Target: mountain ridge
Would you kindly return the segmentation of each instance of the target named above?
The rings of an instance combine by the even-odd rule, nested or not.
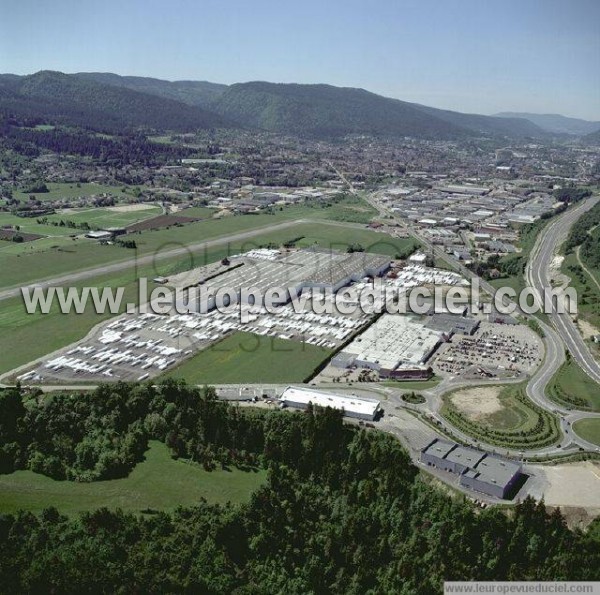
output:
[[[593,121],[570,117],[559,114],[540,114],[525,112],[501,112],[495,115],[501,118],[519,117],[527,119],[548,132],[558,134],[568,134],[580,136],[589,134],[600,130],[600,121]]]
[[[342,138],[348,135],[366,135],[396,138],[406,137],[427,139],[456,140],[479,136],[521,138],[543,138],[549,134],[526,119],[488,116],[443,110],[382,96],[363,89],[322,84],[276,83],[256,81],[226,85],[204,81],[169,81],[148,77],[125,76],[99,72],[67,74],[55,71],[40,71],[31,75],[0,75],[0,115],[23,114],[29,117],[39,116],[59,123],[79,125],[94,129],[120,131],[140,128],[178,132],[227,127],[251,128],[282,134],[327,139]]]

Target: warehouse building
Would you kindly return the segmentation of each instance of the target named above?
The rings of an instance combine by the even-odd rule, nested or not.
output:
[[[442,332],[448,336],[455,334],[473,335],[478,328],[480,324],[479,320],[471,317],[467,317],[456,314],[446,313],[440,313],[438,314],[433,314],[425,326],[430,329]]]
[[[486,455],[473,468],[466,471],[460,476],[460,485],[501,499],[505,499],[509,493],[518,481],[522,474],[522,468],[520,464],[491,455]]]
[[[332,361],[333,366],[346,368],[352,366],[372,369],[378,371],[385,370],[388,374],[400,367],[409,367],[420,368],[431,356],[443,340],[443,333],[428,329],[424,325],[408,316],[389,314],[384,314],[362,334],[356,338],[339,353]]]
[[[374,420],[380,412],[380,401],[364,398],[360,398],[353,395],[339,395],[332,393],[324,392],[302,387],[295,387],[289,386],[283,392],[279,400],[281,405],[302,409],[307,409],[310,402],[313,406],[325,407],[329,407],[343,411],[345,416],[365,420]]]
[[[458,475],[460,485],[481,493],[501,499],[506,499],[522,475],[522,468],[520,464],[474,449],[439,439],[435,439],[421,451],[420,461],[429,466]]]
[[[192,298],[187,305],[188,311],[205,312],[213,310],[219,304],[216,296],[220,290],[233,290],[223,298],[223,305],[238,303],[243,299],[241,289],[254,289],[255,293],[250,298],[250,304],[256,303],[255,295],[261,301],[268,292],[276,287],[286,289],[273,303],[283,305],[309,288],[328,290],[334,292],[351,283],[368,276],[375,277],[383,275],[390,268],[390,257],[362,252],[344,253],[332,251],[305,249],[283,254],[273,250],[256,249],[249,253],[229,257],[231,266],[206,278],[198,277],[191,285],[202,285],[204,297],[199,301]]]

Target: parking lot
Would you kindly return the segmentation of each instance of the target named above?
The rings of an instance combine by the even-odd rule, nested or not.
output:
[[[539,336],[526,326],[520,325],[506,325],[484,322],[473,336],[454,335],[450,343],[443,344],[432,361],[432,366],[435,373],[442,376],[489,377],[512,377],[531,373],[541,363],[543,356],[543,344]]]

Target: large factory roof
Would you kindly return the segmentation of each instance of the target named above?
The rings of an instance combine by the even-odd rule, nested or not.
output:
[[[323,392],[310,389],[290,386],[285,389],[280,398],[280,402],[306,406],[310,403],[317,406],[326,407],[343,410],[348,413],[353,413],[361,416],[373,418],[380,406],[380,401],[364,398],[360,398],[352,395],[344,396],[332,393]]]
[[[283,288],[297,294],[302,288],[315,287],[331,288],[333,292],[352,281],[356,281],[368,275],[379,275],[389,267],[390,257],[366,253],[343,253],[332,251],[305,249],[277,255],[270,252],[268,256],[255,252],[230,257],[231,266],[222,272],[218,272],[204,280],[200,274],[194,282],[201,284],[206,293],[216,294],[218,290],[230,289],[238,292],[242,288],[255,288],[260,296],[274,288]],[[192,308],[196,305],[190,304]]]
[[[428,329],[422,324],[412,320],[409,316],[385,314],[361,335],[344,348],[343,353],[354,355],[357,363],[368,362],[387,369],[394,369],[401,364],[410,364],[417,365],[425,362],[442,339],[441,332]]]

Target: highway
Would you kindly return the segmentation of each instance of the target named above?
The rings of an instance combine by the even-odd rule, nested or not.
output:
[[[569,315],[561,315],[553,311],[549,316],[554,328],[542,321],[538,321],[545,335],[543,339],[545,351],[544,360],[527,384],[526,391],[531,401],[558,416],[563,436],[557,444],[535,451],[513,451],[499,448],[476,441],[450,424],[439,413],[443,403],[441,395],[457,388],[487,383],[481,380],[467,381],[459,379],[446,379],[435,388],[422,392],[428,401],[424,407],[410,407],[400,398],[404,391],[400,388],[378,387],[366,384],[343,387],[339,385],[320,385],[319,388],[354,391],[360,393],[383,396],[394,405],[430,414],[445,431],[468,444],[482,446],[488,450],[521,458],[528,458],[543,455],[559,455],[579,448],[589,451],[598,452],[598,447],[574,435],[571,429],[572,424],[580,419],[600,416],[595,413],[567,410],[548,398],[545,391],[548,384],[565,359],[563,339],[572,355],[595,381],[600,382],[600,367],[594,360]],[[573,207],[551,221],[537,239],[526,272],[527,283],[535,290],[538,300],[542,298],[544,288],[549,286],[548,269],[558,246],[565,238],[574,222],[600,199],[595,197]],[[153,254],[43,281],[40,285],[47,286],[73,282],[105,273],[121,270],[136,264],[149,264],[156,261],[253,237],[267,230],[283,229],[303,223],[317,223],[362,229],[362,225],[329,221],[302,219],[254,229],[224,238],[219,238],[157,254]],[[367,193],[361,193],[364,199],[375,208],[382,216],[391,218],[400,224],[409,235],[425,246],[435,255],[468,279],[478,279],[481,289],[493,297],[496,289],[437,246],[432,244],[396,215]],[[223,397],[233,399],[246,397],[240,385],[217,387]],[[75,386],[46,386],[42,390],[75,390]],[[19,293],[19,288],[0,292],[0,300]],[[348,180],[341,173],[337,172],[354,194],[356,192]],[[247,391],[263,390],[259,385],[247,385]],[[498,384],[499,380],[492,380],[489,384]],[[512,382],[522,382],[518,379]]]
[[[571,429],[572,424],[580,419],[600,417],[599,413],[567,410],[550,399],[546,394],[546,387],[565,360],[565,344],[573,357],[593,380],[600,383],[600,367],[593,357],[569,314],[558,314],[553,304],[552,310],[548,315],[555,329],[539,319],[538,322],[544,333],[545,356],[543,362],[529,381],[526,388],[527,395],[535,403],[558,417],[563,437],[559,444],[536,452],[508,453],[513,455],[528,456],[544,454],[557,454],[573,448],[581,448],[588,451],[599,452],[598,446],[583,439],[573,433]],[[565,240],[572,226],[580,217],[597,203],[600,197],[596,196],[585,200],[557,216],[545,227],[537,239],[526,267],[525,277],[527,283],[535,292],[538,304],[543,304],[544,288],[550,288],[549,268],[558,248]],[[481,290],[493,297],[496,289],[446,252],[433,244],[372,196],[365,192],[360,195],[385,218],[391,218],[401,225],[406,232],[467,279],[478,279]],[[442,405],[441,394],[457,388],[464,383],[450,380],[443,382],[434,389],[423,394],[428,400],[428,406],[434,417],[445,429],[468,443],[474,444],[473,439],[459,431],[438,414]],[[340,178],[346,183],[353,194],[359,194],[345,176],[330,164]],[[464,382],[471,387],[482,382]],[[503,302],[507,304],[511,301],[505,295]],[[493,446],[485,445],[491,450],[495,450]]]
[[[550,287],[549,268],[560,244],[565,240],[571,227],[580,217],[597,203],[600,197],[595,197],[586,200],[568,210],[551,221],[537,239],[526,267],[525,277],[528,285],[534,289],[539,303],[543,303],[544,290]],[[547,314],[552,324],[558,332],[562,340],[574,359],[593,380],[600,383],[600,365],[596,362],[569,313],[558,313],[554,304],[551,304],[551,310]]]

